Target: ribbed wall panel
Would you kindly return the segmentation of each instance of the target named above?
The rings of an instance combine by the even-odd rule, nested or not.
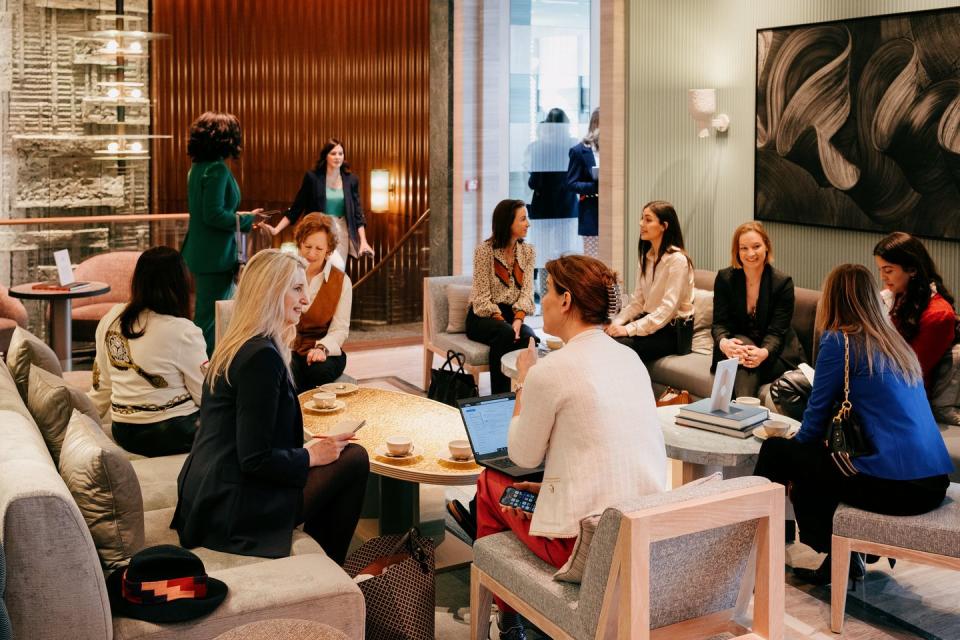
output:
[[[756,29],[956,6],[956,2],[923,0],[682,0],[631,0],[629,22],[628,119],[627,267],[631,281],[636,268],[636,245],[640,209],[646,201],[661,197],[676,204],[688,248],[698,267],[717,269],[729,264],[731,232],[738,224],[753,217],[755,57]],[[796,225],[769,223],[778,266],[792,275],[798,286],[817,288],[833,266],[843,262],[859,262],[873,266],[872,249],[880,234]],[[687,112],[687,89],[717,88],[719,110],[731,116],[731,126],[726,136],[697,139],[693,122]],[[960,243],[924,239],[952,290],[960,289]]]
[[[236,113],[243,127],[244,146],[241,158],[232,164],[243,195],[242,208],[285,209],[293,200],[305,171],[313,167],[322,144],[331,136],[344,140],[347,161],[360,180],[362,205],[368,211],[370,169],[387,168],[396,185],[389,214],[368,214],[367,238],[381,257],[427,208],[429,63],[429,0],[164,0],[153,3],[152,29],[173,36],[157,43],[152,68],[155,132],[173,134],[175,140],[154,145],[154,202],[156,211],[186,211],[187,135],[190,123],[206,109]],[[361,313],[395,321],[401,307],[419,314],[420,277],[427,266],[428,237],[424,234],[390,265],[390,273],[373,277],[369,291],[378,293],[356,302],[384,313]],[[354,260],[350,275],[356,279],[358,266]]]

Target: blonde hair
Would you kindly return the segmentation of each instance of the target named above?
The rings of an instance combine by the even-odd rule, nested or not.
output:
[[[869,373],[874,373],[874,353],[879,352],[881,361],[892,369],[899,372],[908,384],[918,384],[922,379],[921,367],[914,351],[892,324],[880,298],[878,288],[869,270],[862,265],[844,264],[833,269],[825,279],[816,317],[816,327],[818,331],[837,331],[845,333],[861,343],[865,349]]]
[[[327,248],[328,254],[333,252],[338,246],[338,232],[332,217],[320,212],[312,212],[303,217],[296,226],[294,230],[294,236],[298,249],[312,235],[319,232],[324,232],[327,234],[328,242]]]
[[[275,249],[265,249],[255,254],[244,268],[234,300],[234,309],[227,329],[215,347],[206,376],[211,389],[222,374],[229,385],[228,370],[234,358],[243,345],[253,337],[264,335],[272,339],[286,364],[288,372],[291,353],[289,345],[296,333],[296,326],[287,325],[284,300],[286,292],[291,286],[298,270],[306,270],[306,262],[298,256]]]
[[[742,269],[743,265],[739,256],[739,240],[742,235],[749,232],[756,232],[761,237],[766,249],[765,264],[769,264],[773,262],[773,250],[772,243],[768,235],[761,222],[757,221],[748,221],[738,226],[734,232],[732,241],[731,254],[731,267],[735,269]]]

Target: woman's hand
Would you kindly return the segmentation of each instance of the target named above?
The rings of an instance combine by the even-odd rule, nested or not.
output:
[[[515,319],[512,323],[512,327],[515,336],[514,340],[517,341],[520,339],[520,333],[523,326],[523,321],[520,319]]]
[[[739,358],[742,364],[745,346],[741,340],[737,338],[725,338],[720,340],[719,345],[720,350],[729,358]]]
[[[238,211],[237,214],[240,215],[247,215],[260,216],[264,212],[264,208],[257,208],[250,211]]]
[[[769,356],[769,351],[764,348],[760,348],[750,345],[745,345],[743,349],[744,354],[741,358],[741,362],[745,368],[755,368],[761,365]]]
[[[517,360],[518,382],[522,383],[528,372],[537,362],[538,358],[535,341],[532,336],[528,342],[528,346],[518,356]]]
[[[527,491],[536,495],[539,495],[542,483],[530,482],[518,482],[512,484],[512,487],[521,491]],[[507,513],[512,513],[523,519],[531,519],[533,514],[513,507],[508,507],[501,504],[500,507],[502,512]]]
[[[342,451],[353,438],[353,432],[349,432],[328,436],[318,436],[311,440],[306,446],[309,456],[309,467],[313,467],[326,465],[338,460]]]
[[[271,225],[265,222],[261,222],[253,225],[253,229],[262,229],[270,233],[271,236],[275,236],[281,231],[276,227]]]
[[[361,239],[358,249],[358,256],[361,257],[365,255],[369,255],[369,256],[374,258],[375,252],[365,239]]]
[[[625,337],[629,335],[625,326],[621,324],[611,324],[606,327],[605,332],[608,335],[612,337]]]
[[[320,363],[325,362],[328,357],[327,352],[320,348],[316,347],[308,351],[306,358],[306,362],[308,365],[316,363]]]

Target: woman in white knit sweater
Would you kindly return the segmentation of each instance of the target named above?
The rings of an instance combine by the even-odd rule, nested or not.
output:
[[[546,262],[547,290],[542,303],[545,331],[564,340],[564,348],[538,362],[532,341],[518,359],[519,384],[514,415],[509,429],[508,450],[510,458],[521,467],[536,467],[545,461],[543,483],[514,483],[509,476],[486,468],[479,477],[477,497],[477,538],[510,529],[541,559],[558,568],[565,564],[572,551],[582,518],[637,497],[665,489],[666,454],[649,377],[643,364],[633,351],[604,333],[603,327],[620,304],[615,274],[595,258],[573,255]],[[509,485],[539,494],[531,520],[526,513],[502,507],[498,501]],[[504,614],[500,626],[502,639],[524,637],[518,617],[500,602]]]

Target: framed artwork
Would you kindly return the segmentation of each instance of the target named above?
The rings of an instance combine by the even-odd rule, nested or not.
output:
[[[881,232],[899,230],[922,236],[960,240],[960,7],[771,29],[757,30],[755,189],[755,219]]]

